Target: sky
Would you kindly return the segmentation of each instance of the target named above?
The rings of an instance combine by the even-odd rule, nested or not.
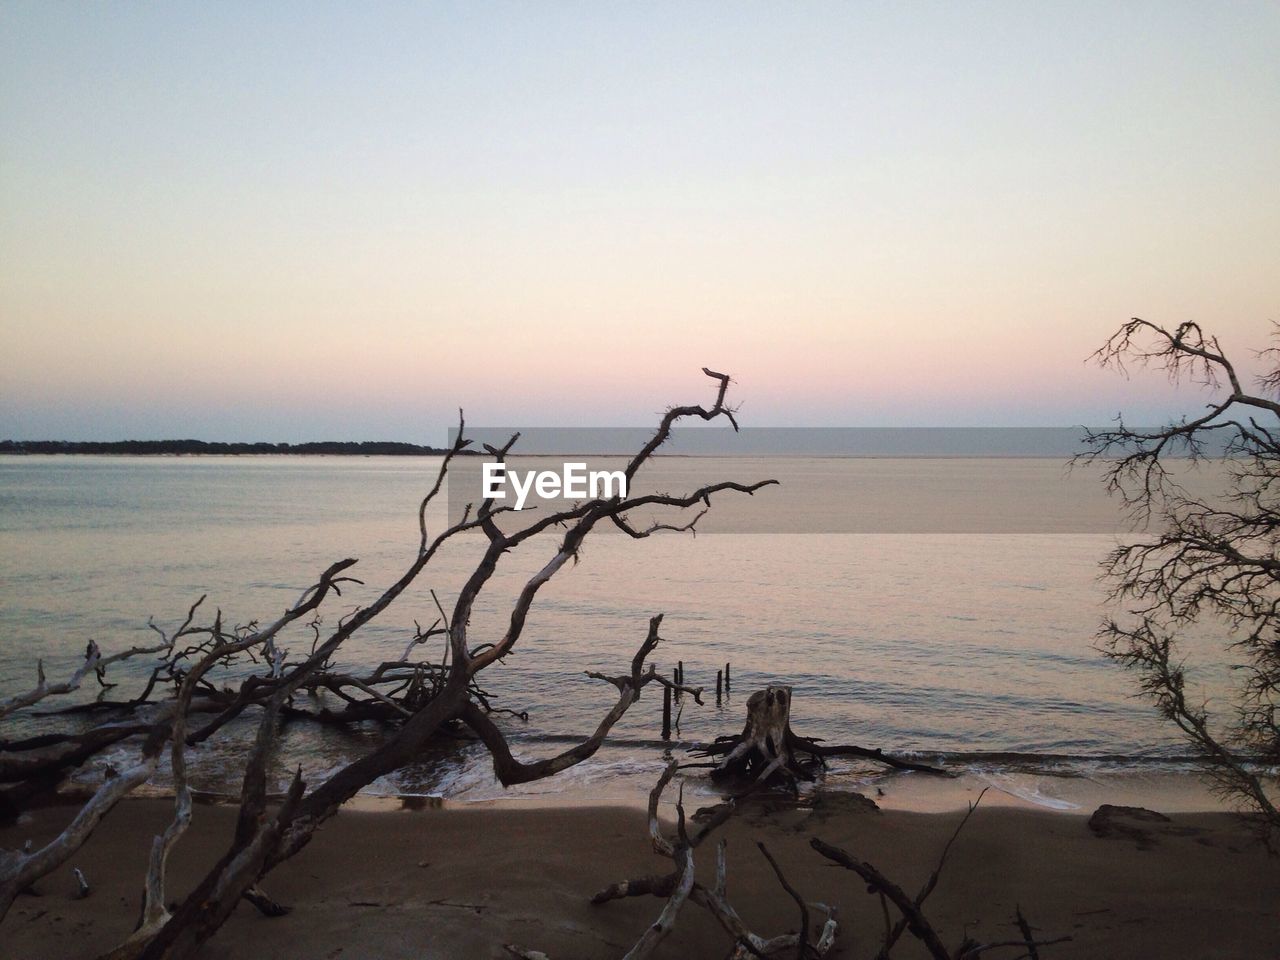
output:
[[[1280,316],[1280,11],[1276,3],[247,3],[2,3],[0,7],[0,438],[265,440],[380,439],[439,442],[461,406],[475,424],[643,425],[668,404],[711,399],[701,366],[731,372],[744,423],[766,426],[1063,426],[1126,417],[1144,423],[1199,407],[1204,392],[1172,389],[1158,373],[1122,378],[1085,360],[1126,318],[1201,322],[1245,368]]]

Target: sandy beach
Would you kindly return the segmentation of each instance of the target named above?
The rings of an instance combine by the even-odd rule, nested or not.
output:
[[[268,920],[244,902],[200,956],[306,958],[499,958],[509,942],[563,960],[621,956],[659,912],[659,900],[641,897],[592,907],[591,894],[618,879],[663,872],[669,862],[650,852],[642,809],[620,807],[539,807],[502,803],[393,811],[343,810],[301,854],[271,875],[265,887],[293,912]],[[1128,821],[1110,836],[1096,836],[1084,816],[985,803],[976,811],[958,841],[926,912],[951,948],[967,933],[987,941],[1017,936],[1011,919],[1018,904],[1042,937],[1070,935],[1073,941],[1043,949],[1045,958],[1262,958],[1280,955],[1280,861],[1267,856],[1237,817],[1224,813],[1176,813],[1168,822]],[[828,863],[808,846],[814,835],[870,861],[914,894],[964,812],[928,813],[871,809],[850,795],[826,794],[807,810],[765,803],[747,808],[727,825],[730,900],[759,934],[772,935],[796,928],[798,916],[755,845],[763,840],[804,897],[834,904],[841,918],[838,958],[873,956],[883,928],[879,905],[852,873]],[[164,827],[172,808],[162,800],[130,800],[120,805],[67,867],[37,883],[35,896],[22,896],[0,930],[4,957],[24,960],[92,958],[121,942],[137,919],[148,838]],[[201,805],[172,862],[172,890],[185,892],[230,838],[234,813],[231,807]],[[726,956],[732,942],[704,911],[689,903],[656,955],[671,958]],[[0,832],[0,847],[51,836],[71,811],[50,807]],[[90,897],[76,900],[71,866],[81,867],[94,887]],[[915,943],[904,940],[894,956],[925,956]],[[698,876],[710,876],[714,852],[702,850]]]

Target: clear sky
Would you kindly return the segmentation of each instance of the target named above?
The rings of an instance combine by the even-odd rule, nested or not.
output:
[[[1083,360],[1126,317],[1201,321],[1241,357],[1263,344],[1280,312],[1280,4],[1268,3],[264,3],[0,3],[0,438],[397,439],[438,442],[458,405],[477,423],[643,424],[665,403],[704,399],[703,364],[734,373],[745,421],[755,425],[1061,425],[1103,421],[1122,408],[1139,420],[1193,406],[1201,396],[1173,396],[1159,376],[1126,381]]]

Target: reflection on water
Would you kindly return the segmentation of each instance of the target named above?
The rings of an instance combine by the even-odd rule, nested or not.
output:
[[[665,671],[682,659],[688,683],[714,690],[716,669],[733,662],[733,690],[720,704],[681,703],[679,738],[694,742],[740,730],[746,695],[769,682],[794,686],[793,723],[805,735],[948,757],[965,765],[1023,776],[1022,763],[1087,770],[1104,756],[1111,769],[1144,769],[1143,760],[1179,770],[1181,746],[1092,646],[1105,597],[1096,566],[1115,533],[714,534],[589,540],[581,562],[544,587],[514,656],[484,674],[484,685],[502,705],[530,712],[529,723],[503,718],[521,753],[542,756],[592,728],[613,703],[612,688],[585,678],[583,670],[620,671],[629,662],[653,613],[666,613],[656,663]],[[51,676],[72,669],[89,636],[110,650],[148,641],[147,618],[174,625],[201,593],[233,624],[274,617],[332,560],[353,555],[367,586],[346,592],[325,615],[329,623],[372,597],[410,562],[417,544],[416,503],[434,476],[436,460],[413,458],[27,458],[0,458],[0,695],[31,686],[38,656]],[[523,788],[526,794],[572,790],[594,797],[644,795],[661,765],[660,697],[649,693],[631,710],[601,755],[559,780]],[[420,586],[344,647],[339,666],[399,659],[415,622],[434,620],[433,587],[446,605],[482,547],[478,538],[461,538],[419,582]],[[911,462],[772,460],[684,460],[676,472],[700,480],[767,474],[810,484],[815,473],[852,486],[891,476],[898,499],[946,497],[936,461],[925,484],[913,489]],[[450,743],[375,787],[373,792],[484,799],[501,794],[478,746]],[[310,778],[331,771],[380,737],[372,724],[339,732],[294,722],[285,729],[279,775],[299,761]],[[479,643],[501,629],[514,592],[555,550],[550,541],[512,554],[475,609],[470,636]],[[964,462],[966,484],[981,470],[1024,478],[1021,500],[1041,498],[1046,514],[1082,509],[1080,499],[1058,499],[1063,465],[1049,460]],[[224,787],[247,723],[193,752],[194,782],[207,789]],[[131,662],[112,669],[118,696],[140,689],[146,665]],[[853,783],[871,771],[836,765],[829,781]],[[298,653],[310,647],[310,637],[300,631],[283,642]],[[1228,682],[1222,667],[1203,675],[1212,686]],[[1101,512],[1088,523],[1105,528]]]

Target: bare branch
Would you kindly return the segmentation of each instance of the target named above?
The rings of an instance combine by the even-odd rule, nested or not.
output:
[[[1280,815],[1259,767],[1280,762],[1280,645],[1280,466],[1280,405],[1273,397],[1250,394],[1216,340],[1194,323],[1183,323],[1172,331],[1136,318],[1124,325],[1094,356],[1102,365],[1123,368],[1126,360],[1162,367],[1173,381],[1188,379],[1216,393],[1203,415],[1155,430],[1137,431],[1120,421],[1115,429],[1090,434],[1081,461],[1103,462],[1106,485],[1138,516],[1158,527],[1154,535],[1115,548],[1102,566],[1112,585],[1112,598],[1125,605],[1127,618],[1105,620],[1099,635],[1107,656],[1136,672],[1139,688],[1203,755],[1210,776],[1222,792],[1257,813],[1265,837],[1280,829]],[[1229,716],[1212,724],[1207,709],[1187,703],[1184,667],[1176,652],[1177,638],[1189,624],[1203,620],[1230,631],[1243,682]],[[1210,440],[1219,442],[1212,454],[1228,480],[1228,490],[1212,500],[1191,495],[1172,481],[1163,461],[1182,452],[1194,460],[1208,458]],[[1280,368],[1259,378],[1260,387],[1274,395]],[[1280,352],[1274,347],[1257,355],[1272,362],[1280,361]]]
[[[444,484],[452,459],[468,446],[460,412],[458,434],[418,507],[418,549],[399,577],[369,604],[351,609],[326,628],[319,609],[329,596],[341,594],[354,558],[332,564],[288,609],[262,626],[256,621],[228,628],[218,610],[211,625],[192,626],[198,602],[172,635],[150,623],[162,643],[104,659],[93,646],[71,680],[51,688],[40,673],[36,692],[5,702],[10,711],[72,688],[108,662],[144,652],[164,652],[140,696],[129,702],[99,702],[82,712],[108,711],[112,720],[77,734],[28,739],[0,768],[20,778],[14,804],[35,789],[53,786],[64,770],[116,741],[145,732],[144,763],[103,785],[60,839],[38,852],[6,856],[0,880],[8,894],[65,860],[84,840],[110,804],[154,773],[162,742],[169,740],[175,792],[174,818],[151,845],[140,925],[116,953],[117,957],[174,960],[193,956],[245,896],[272,912],[279,908],[258,887],[265,874],[300,850],[338,807],[368,784],[420,758],[424,746],[447,725],[464,724],[488,746],[501,783],[520,783],[553,775],[593,755],[649,682],[669,686],[701,703],[701,689],[671,683],[646,662],[660,641],[661,615],[653,617],[626,673],[589,675],[615,686],[619,698],[589,737],[552,757],[526,762],[516,760],[492,714],[519,712],[493,706],[476,676],[513,650],[540,589],[580,555],[583,542],[601,521],[613,521],[635,538],[666,530],[693,531],[713,499],[723,493],[752,493],[775,481],[711,483],[685,495],[653,494],[588,501],[545,516],[508,533],[498,525],[508,511],[486,500],[432,537],[427,524],[429,508]],[[193,815],[185,765],[185,747],[208,740],[249,709],[260,709],[255,738],[245,758],[236,831],[225,852],[174,910],[166,904],[166,864]],[[408,592],[448,540],[477,529],[488,539],[483,555],[457,591],[449,615],[434,591],[430,592],[439,616],[425,631],[418,624],[401,658],[367,670],[334,668],[335,658],[348,640]],[[268,810],[268,778],[281,716],[336,724],[375,719],[387,724],[385,737],[314,786],[295,776],[282,805]],[[514,593],[508,627],[500,636],[473,646],[468,637],[472,609],[505,557],[524,545],[549,540],[554,531],[560,542],[543,566]],[[656,797],[674,774],[671,770],[656,791],[653,835],[676,862],[670,876],[652,882],[668,899],[657,921],[635,946],[632,956],[646,956],[671,927],[682,904],[697,892],[691,852],[723,818],[690,837],[680,803],[678,839],[665,840],[657,826]],[[737,421],[726,401],[729,376],[705,370],[718,386],[714,405],[670,408],[652,438],[628,464],[628,478],[645,463],[683,417]],[[694,518],[635,529],[624,520],[627,510],[696,508]],[[409,662],[414,648],[437,636],[447,641],[440,661]],[[214,683],[211,671],[249,663],[255,668],[234,687]],[[299,660],[291,657],[287,638],[296,630],[310,631],[309,652]],[[342,707],[310,709],[293,701],[301,694],[333,696]],[[774,949],[783,940],[761,941],[746,930],[742,942]],[[489,452],[503,460],[517,441],[518,434]],[[172,686],[172,697],[151,703],[151,694]],[[834,915],[828,912],[827,943],[834,938]],[[199,712],[213,715],[199,727],[190,719]]]

